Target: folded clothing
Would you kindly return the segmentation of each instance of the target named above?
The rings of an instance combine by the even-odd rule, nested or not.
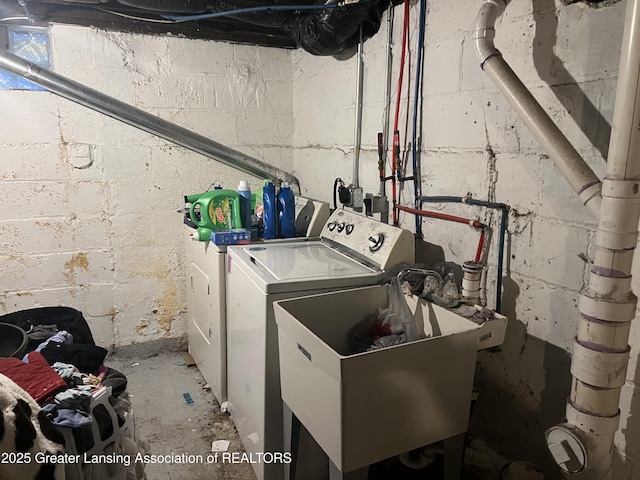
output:
[[[0,359],[0,372],[11,379],[32,396],[34,400],[40,404],[46,403],[50,399],[59,391],[67,388],[67,384],[49,365],[45,358],[39,352],[32,352],[28,354],[28,364],[14,357]]]

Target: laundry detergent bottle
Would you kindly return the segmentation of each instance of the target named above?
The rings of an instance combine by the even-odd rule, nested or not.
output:
[[[278,218],[278,210],[275,186],[272,182],[266,182],[263,187],[263,218],[264,230],[263,239],[273,239],[277,238]]]
[[[288,182],[282,182],[280,190],[278,194],[279,218],[279,233],[281,238],[296,238],[295,215],[295,200],[293,191],[290,188]]]
[[[190,217],[192,221],[199,229],[199,239],[208,240],[205,229],[212,231],[224,231],[237,228],[242,228],[242,223],[240,215],[241,208],[238,193],[234,191],[219,189],[186,196],[185,200],[191,203],[190,212]]]
[[[240,214],[243,227],[247,229],[251,229],[252,201],[252,197],[249,185],[246,180],[241,180],[238,185],[237,192],[239,196],[240,204]]]

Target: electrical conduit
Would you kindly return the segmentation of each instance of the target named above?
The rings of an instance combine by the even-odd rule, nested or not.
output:
[[[385,102],[383,128],[383,132],[378,134],[378,138],[379,160],[378,165],[380,185],[379,196],[386,196],[386,180],[393,178],[393,176],[389,177],[385,177],[385,165],[387,158],[390,117],[391,89],[393,58],[392,47],[393,49],[393,32],[394,8],[387,9],[387,43],[385,73]]]
[[[505,0],[485,0],[477,16],[473,35],[477,54],[480,61],[481,68],[485,71],[508,101],[534,136],[541,144],[583,202],[597,215],[600,211],[600,194],[601,184],[598,178],[516,75],[493,44],[495,33],[494,25],[497,18],[505,9]]]
[[[400,64],[399,77],[396,98],[396,105],[394,119],[393,138],[392,161],[392,166],[391,170],[392,176],[393,223],[393,225],[398,225],[397,207],[398,201],[398,196],[395,177],[399,175],[400,169],[399,146],[399,136],[398,123],[399,119],[400,103],[402,92],[402,87],[406,54],[406,48],[408,41],[408,27],[410,11],[409,10],[410,5],[409,0],[404,0],[404,14],[403,25],[402,46]]]

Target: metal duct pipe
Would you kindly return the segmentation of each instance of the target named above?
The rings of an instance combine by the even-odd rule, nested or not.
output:
[[[599,179],[566,138],[503,58],[492,42],[496,34],[494,27],[497,17],[505,10],[505,0],[486,0],[477,15],[473,36],[477,55],[481,63],[481,67],[489,76],[509,102],[535,137],[542,145],[585,205],[589,206],[594,213],[600,214],[600,196],[601,184]]]
[[[588,286],[582,290],[578,305],[581,315],[578,334],[575,340],[571,369],[573,380],[566,411],[567,423],[551,428],[547,433],[547,441],[550,451],[565,473],[566,477],[593,480],[607,480],[612,478],[611,459],[614,437],[619,425],[619,401],[622,387],[625,383],[630,349],[628,344],[631,322],[636,316],[637,298],[631,290],[633,256],[638,239],[638,224],[640,217],[640,133],[637,126],[640,122],[640,0],[628,0],[626,12],[617,89],[606,175],[602,187],[602,209],[595,241],[594,261],[590,274]]]
[[[0,48],[0,68],[37,84],[64,98],[104,114],[193,151],[259,178],[267,178],[274,181],[280,180],[289,182],[300,193],[299,181],[296,177],[282,170],[179,126],[62,76],[42,68]]]

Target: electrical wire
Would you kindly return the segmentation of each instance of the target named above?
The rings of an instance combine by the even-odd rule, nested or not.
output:
[[[336,195],[337,191],[338,183],[342,183],[342,182],[341,178],[337,178],[334,180],[333,191],[333,200],[334,210],[338,209],[337,208],[337,199]]]
[[[267,12],[278,11],[304,11],[325,10],[337,8],[345,6],[346,7],[363,3],[365,1],[357,1],[359,2],[349,3],[341,2],[333,4],[317,5],[278,5],[251,7],[242,8],[223,12],[220,12],[183,16],[162,15],[163,18],[176,22],[182,22],[204,20],[233,15],[237,15],[249,13]]]
[[[153,23],[170,24],[176,23],[174,21],[165,19],[158,19],[145,17],[141,17],[120,12],[108,9],[93,6],[92,8],[99,11],[129,19]]]

